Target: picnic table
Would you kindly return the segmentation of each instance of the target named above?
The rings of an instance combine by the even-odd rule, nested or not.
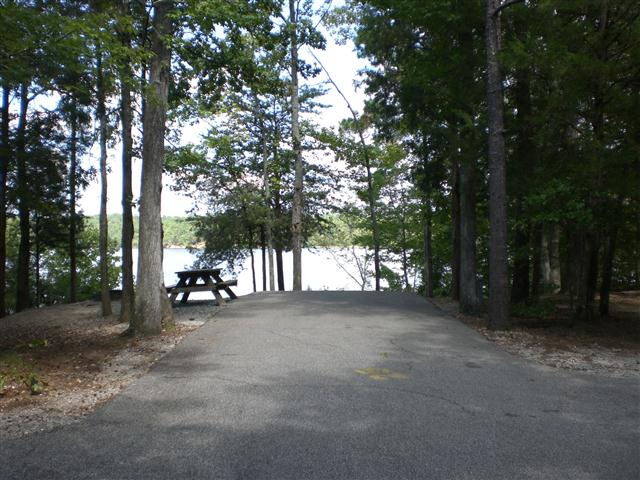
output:
[[[167,289],[170,294],[170,301],[173,306],[179,294],[182,294],[181,303],[186,303],[191,292],[211,291],[220,306],[226,303],[220,292],[223,291],[228,295],[230,299],[236,299],[237,297],[230,287],[237,285],[237,280],[232,280],[224,281],[220,276],[221,269],[215,268],[213,269],[204,269],[180,271],[176,272],[178,276],[179,280],[177,284]]]

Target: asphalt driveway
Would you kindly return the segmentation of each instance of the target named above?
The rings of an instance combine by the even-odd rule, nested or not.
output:
[[[237,300],[188,338],[122,394],[80,423],[16,440],[0,440],[0,479],[58,478],[153,479],[533,479],[640,479],[640,386],[636,380],[610,378],[548,369],[506,354],[467,327],[444,315],[416,295],[366,292],[292,292],[253,295]]]

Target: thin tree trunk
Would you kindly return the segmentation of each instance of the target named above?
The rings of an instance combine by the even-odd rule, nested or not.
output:
[[[265,231],[264,224],[261,228],[261,257],[262,263],[261,267],[262,279],[262,290],[267,292],[267,283],[266,260],[266,248]]]
[[[20,108],[17,131],[16,142],[18,207],[20,238],[19,246],[17,272],[16,312],[28,308],[30,299],[29,270],[30,254],[30,206],[28,186],[26,156],[26,134],[27,114],[29,101],[27,84],[22,84],[20,88]]]
[[[453,300],[458,300],[460,296],[460,179],[458,162],[454,159],[452,167],[451,211],[452,227],[452,234],[451,238],[452,246],[452,254],[451,271],[452,275],[451,282],[451,296]]]
[[[551,290],[551,286],[552,282],[551,277],[551,265],[550,252],[551,234],[549,225],[545,225],[541,228],[540,257],[540,267],[542,283],[542,291],[546,292]]]
[[[152,44],[151,51],[156,54],[151,61],[150,74],[150,87],[147,91],[148,98],[145,104],[143,128],[143,157],[140,205],[139,251],[135,313],[131,326],[132,332],[144,334],[160,333],[163,321],[172,322],[172,315],[166,308],[168,301],[163,278],[162,255],[162,228],[161,205],[162,178],[164,154],[164,138],[166,126],[168,91],[170,81],[171,55],[168,45],[162,40],[171,33],[171,14],[174,8],[173,1],[156,2],[153,21]]]
[[[2,124],[0,132],[0,140],[1,144],[0,151],[0,287],[2,291],[0,298],[0,318],[6,316],[6,237],[7,217],[6,213],[7,205],[7,181],[8,171],[11,154],[9,142],[9,99],[10,89],[5,85],[2,86],[2,108],[0,117]]]
[[[101,301],[103,316],[109,316],[112,314],[109,283],[108,240],[107,197],[108,193],[107,174],[107,126],[105,92],[102,64],[102,55],[98,48],[97,59],[97,114],[99,123],[100,151],[100,172],[101,186],[100,209],[99,224],[100,222],[99,235],[100,267]]]
[[[489,138],[488,146],[489,156],[489,200],[490,234],[489,277],[489,329],[503,329],[509,324],[509,293],[507,249],[506,172],[506,156],[504,140],[503,96],[502,79],[498,57],[500,46],[500,16],[498,10],[500,4],[499,0],[487,0],[486,20],[487,90],[488,124]]]
[[[275,251],[277,270],[277,275],[278,291],[285,291],[284,273],[283,264],[283,251],[282,247],[276,246]]]
[[[293,199],[291,232],[292,236],[293,270],[293,290],[302,290],[302,267],[301,263],[302,245],[302,224],[303,202],[303,170],[301,144],[299,125],[298,59],[298,42],[296,0],[289,0],[289,19],[291,26],[291,37],[290,41],[291,55],[291,97],[292,119],[292,143],[295,160],[295,173]]]
[[[408,291],[410,288],[408,277],[408,258],[407,249],[406,218],[404,211],[403,211],[401,219],[401,226],[402,248],[402,260],[403,276],[405,287]]]
[[[120,318],[120,322],[131,324],[134,313],[135,302],[133,268],[133,246],[134,230],[132,206],[133,201],[132,180],[132,170],[133,138],[132,134],[133,114],[130,83],[133,77],[130,65],[125,61],[120,71],[120,87],[121,99],[120,110],[122,134],[122,228],[121,237],[122,259],[122,292]],[[125,29],[121,34],[121,42],[125,49],[129,48],[131,41]],[[121,5],[121,13],[129,16],[129,4],[128,0],[122,0]]]
[[[429,212],[424,226],[424,255],[425,259],[424,272],[425,294],[427,298],[433,298],[433,264],[432,251],[431,212]]]
[[[542,269],[543,263],[542,259],[543,243],[543,232],[541,224],[538,224],[533,227],[533,248],[531,282],[530,288],[531,294],[530,292],[531,297],[536,298],[540,295],[540,287],[542,283]]]
[[[371,160],[368,147],[365,140],[364,132],[357,113],[322,63],[312,51],[312,56],[325,72],[329,81],[334,87],[339,95],[341,96],[350,112],[357,130],[358,135],[367,175],[367,193],[369,212],[372,229],[372,235],[374,251],[374,260],[375,290],[380,292],[380,281],[381,277],[380,260],[380,229],[379,229],[375,194],[373,186],[373,179],[371,169]]]
[[[275,277],[273,251],[273,237],[272,233],[273,223],[273,213],[271,207],[271,194],[269,178],[269,164],[268,159],[269,155],[266,138],[263,139],[263,179],[264,197],[266,212],[267,213],[264,231],[268,252],[269,282],[269,291],[275,291]]]
[[[249,248],[251,263],[252,278],[253,292],[257,292],[256,270],[255,269],[255,259],[253,249],[254,244],[253,243],[253,229],[249,227],[248,231],[249,239]]]
[[[550,273],[550,283],[553,293],[559,293],[562,285],[561,267],[560,244],[560,226],[557,224],[553,224],[550,231],[549,251]]]
[[[460,276],[459,280],[460,292],[460,311],[464,313],[473,313],[479,310],[480,302],[477,293],[476,244],[476,232],[475,227],[476,219],[475,164],[468,159],[463,159],[460,166]]]
[[[530,267],[529,247],[530,241],[529,225],[517,226],[515,230],[513,248],[513,255],[514,259],[511,295],[511,302],[515,304],[526,301],[529,297],[530,287],[529,275]],[[522,216],[522,207],[520,199],[517,199],[516,212]],[[534,250],[540,251],[540,245],[535,245]],[[538,286],[534,280],[532,291]],[[535,266],[536,262],[534,258],[534,269],[539,268]],[[537,242],[537,238],[533,241]]]
[[[602,317],[607,317],[609,314],[609,310],[611,287],[612,283],[613,263],[615,257],[615,253],[617,236],[617,231],[614,227],[606,239],[603,255],[602,276],[600,289],[599,312]]]
[[[71,123],[70,152],[69,185],[70,220],[69,231],[69,295],[68,302],[73,303],[77,301],[77,216],[76,212],[77,192],[77,136],[78,123],[77,112],[77,100],[74,95],[72,99],[70,123]]]
[[[279,291],[284,291],[285,287],[283,261],[283,244],[282,246],[283,234],[282,229],[278,229],[277,234],[278,236],[274,245],[276,257],[277,285]],[[274,214],[276,222],[276,225],[281,225],[282,209],[280,201],[280,192],[278,188],[274,192]]]
[[[34,231],[35,235],[34,244],[34,249],[35,278],[35,304],[38,305],[40,304],[42,295],[41,286],[41,278],[40,265],[41,255],[40,234],[41,236],[40,227],[40,216],[36,213],[34,220]]]

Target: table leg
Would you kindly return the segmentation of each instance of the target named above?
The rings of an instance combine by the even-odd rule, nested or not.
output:
[[[174,305],[178,295],[178,292],[173,292],[171,293],[170,300],[171,305]],[[176,288],[182,287],[186,285],[186,282],[184,278],[180,278],[178,282],[175,287]]]
[[[230,299],[237,299],[237,297],[230,287],[227,286],[223,288],[225,292],[229,295]],[[218,282],[224,282],[218,273],[213,275],[215,281]]]
[[[211,290],[218,303],[218,305],[223,305],[227,303],[219,292],[214,282],[211,277],[206,277],[205,280],[205,284],[211,286]]]
[[[192,286],[196,284],[197,282],[197,278],[199,277],[190,277],[186,283],[186,286]],[[181,303],[187,303],[188,297],[189,299],[190,292],[184,292],[182,297],[181,299]]]

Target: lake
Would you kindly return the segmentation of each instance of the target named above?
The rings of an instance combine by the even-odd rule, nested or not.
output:
[[[314,248],[316,249],[303,249],[302,256],[302,289],[307,290],[360,290],[358,269],[355,260],[357,256],[361,261],[364,256],[364,250],[360,249]],[[165,285],[175,285],[179,281],[175,272],[190,269],[197,255],[184,248],[165,248],[163,265]],[[233,289],[239,295],[245,295],[253,292],[250,258],[247,258],[237,276],[238,286]],[[285,290],[292,290],[292,252],[284,252],[283,257],[283,263],[285,278]],[[254,250],[257,287],[258,291],[262,291],[262,259],[260,250]],[[137,271],[138,252],[135,248],[133,252],[134,272]],[[207,298],[211,296],[206,293],[192,294],[194,298]],[[369,269],[373,271],[373,263],[371,259]],[[397,266],[384,263],[396,270]],[[222,274],[223,278],[231,278],[226,274]],[[367,290],[372,289],[371,285],[367,285]]]

